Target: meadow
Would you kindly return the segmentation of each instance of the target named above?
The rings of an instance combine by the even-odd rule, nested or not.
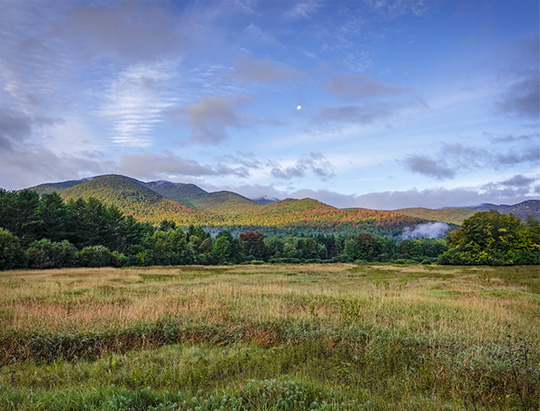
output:
[[[540,409],[540,270],[538,266],[492,267],[368,264],[255,265],[104,268],[78,268],[47,270],[16,270],[0,272],[0,409],[5,410],[310,410],[505,410]]]

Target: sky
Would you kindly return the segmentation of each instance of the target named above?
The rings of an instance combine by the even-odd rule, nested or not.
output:
[[[357,207],[386,210],[407,207],[471,206],[482,203],[513,204],[540,196],[539,43],[539,5],[537,1],[503,0],[438,1],[424,0],[287,1],[283,0],[167,1],[93,1],[1,0],[0,5],[0,98],[0,188],[15,190],[35,185],[115,173],[146,181],[164,180],[195,184],[208,191],[231,190],[251,198],[313,198],[340,208]]]

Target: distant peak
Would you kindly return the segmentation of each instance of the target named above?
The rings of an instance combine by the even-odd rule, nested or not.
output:
[[[273,203],[280,201],[278,198],[267,196],[261,196],[263,197],[253,198],[252,200],[262,205],[265,205]]]

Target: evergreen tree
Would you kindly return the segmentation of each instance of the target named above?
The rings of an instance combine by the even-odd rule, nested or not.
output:
[[[39,238],[46,238],[52,241],[60,241],[66,239],[67,235],[66,231],[68,220],[68,210],[62,198],[55,192],[51,194],[44,194],[41,198],[38,209],[38,214],[40,219],[39,230]]]
[[[40,200],[39,196],[36,192],[28,190],[22,190],[17,193],[15,199],[15,205],[16,213],[12,216],[13,220],[12,225],[13,229],[12,233],[19,238],[23,246],[25,246],[36,240],[39,235],[40,225],[40,218],[38,210],[40,204]]]

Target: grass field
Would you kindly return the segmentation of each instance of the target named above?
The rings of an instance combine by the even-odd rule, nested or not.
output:
[[[0,409],[5,410],[294,410],[367,410],[540,409],[540,267],[454,267],[430,265],[375,265],[327,264],[323,265],[249,265],[212,267],[192,266],[163,268],[28,270],[0,272]]]

